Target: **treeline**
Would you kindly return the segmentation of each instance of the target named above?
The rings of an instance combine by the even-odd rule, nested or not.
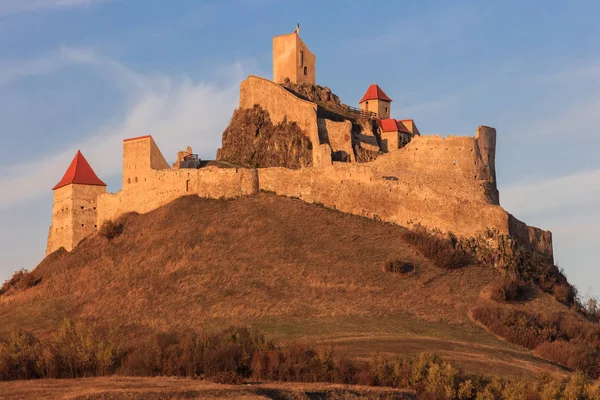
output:
[[[552,380],[547,375],[534,382],[500,380],[466,375],[450,364],[431,354],[424,354],[414,357],[398,357],[393,359],[377,356],[370,362],[358,362],[336,354],[331,348],[319,349],[308,346],[278,346],[257,331],[244,328],[231,328],[214,335],[182,334],[158,334],[133,346],[126,346],[126,336],[118,332],[67,321],[49,338],[41,340],[28,333],[14,333],[5,341],[0,341],[0,380],[47,378],[76,378],[117,374],[133,376],[183,376],[234,384],[249,381],[284,381],[341,383],[413,389],[423,398],[503,400],[525,399],[600,399],[600,385],[592,383],[582,374],[574,374],[566,380]]]

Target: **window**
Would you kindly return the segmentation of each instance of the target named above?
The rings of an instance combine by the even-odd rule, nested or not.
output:
[[[186,180],[186,192],[189,192],[189,188],[190,180]]]
[[[131,179],[129,177],[127,180],[128,185],[129,184],[131,183]]]
[[[135,183],[138,183],[138,179],[139,178],[135,177]]]
[[[301,61],[300,66],[303,67],[304,65],[304,51],[300,51]],[[306,76],[306,73],[305,74]]]
[[[304,74],[306,77],[307,73],[307,67],[304,67]]]

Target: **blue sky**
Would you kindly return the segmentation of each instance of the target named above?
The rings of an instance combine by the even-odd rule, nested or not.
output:
[[[555,258],[583,294],[600,295],[600,245],[600,155],[600,24],[600,2],[518,1],[489,2],[365,1],[185,0],[0,0],[0,237],[0,280],[6,279],[18,268],[33,268],[43,257],[51,217],[52,187],[61,177],[79,147],[111,191],[119,190],[122,138],[152,134],[170,162],[178,150],[190,145],[204,158],[213,158],[237,101],[239,82],[251,73],[271,78],[271,36],[291,32],[300,21],[302,38],[317,57],[317,83],[331,88],[346,103],[355,106],[370,83],[378,83],[393,100],[392,115],[398,119],[414,118],[422,134],[474,135],[477,125],[494,126],[498,131],[497,171],[502,205],[523,221],[553,231]]]

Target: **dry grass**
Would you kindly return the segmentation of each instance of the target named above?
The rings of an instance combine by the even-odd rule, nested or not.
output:
[[[107,326],[121,326],[131,340],[162,331],[215,331],[231,325],[258,326],[269,336],[282,340],[318,339],[325,343],[345,338],[362,337],[348,352],[358,355],[367,353],[383,343],[402,343],[416,336],[434,337],[452,350],[451,342],[484,344],[494,349],[480,355],[480,363],[471,362],[472,355],[458,356],[470,372],[484,373],[494,361],[493,351],[516,350],[513,346],[501,342],[470,323],[466,313],[477,302],[480,290],[498,276],[492,269],[476,266],[453,270],[440,269],[412,248],[404,237],[406,230],[400,227],[334,211],[300,201],[264,193],[229,201],[183,197],[166,206],[144,215],[129,215],[123,219],[124,232],[110,241],[100,236],[91,237],[70,253],[60,251],[49,256],[33,271],[44,279],[40,284],[26,291],[0,297],[0,337],[19,327],[41,335],[53,331],[65,318],[88,321],[100,321]],[[547,368],[547,364],[528,355],[521,349],[512,354],[525,373],[530,369]],[[381,271],[387,259],[413,264],[415,271],[401,276]],[[422,341],[420,351],[426,351],[429,342]]]

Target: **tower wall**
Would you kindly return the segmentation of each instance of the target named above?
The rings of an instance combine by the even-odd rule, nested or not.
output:
[[[499,204],[499,192],[497,188],[495,163],[496,143],[497,134],[495,129],[487,126],[479,126],[477,129],[475,138],[477,151],[479,159],[478,165],[479,169],[478,174],[478,178],[486,182],[486,190],[494,203],[495,204]]]
[[[308,49],[297,33],[293,33],[284,35],[273,37],[273,81],[277,83],[283,83],[287,77],[294,83],[301,83],[316,84],[315,72],[316,62],[316,56]]]
[[[47,255],[57,250],[62,247],[69,252],[75,247],[85,238],[97,231],[96,221],[97,219],[97,200],[99,195],[106,192],[106,188],[102,186],[90,185],[70,184],[54,190],[54,199],[52,215],[52,224],[49,231],[46,253]]]
[[[143,137],[128,139],[123,142],[123,189],[129,185],[136,184],[148,179],[153,170],[164,170],[171,169],[158,147],[151,136],[143,136]]]
[[[387,101],[376,99],[370,99],[372,100],[367,100],[360,103],[360,109],[365,111],[369,111],[377,114],[377,118],[386,119],[390,118],[391,112],[391,103]]]

